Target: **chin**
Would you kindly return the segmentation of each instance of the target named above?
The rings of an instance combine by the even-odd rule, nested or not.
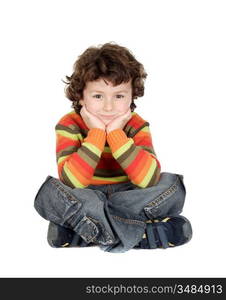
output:
[[[110,120],[102,120],[102,122],[106,125],[107,125],[112,121]]]

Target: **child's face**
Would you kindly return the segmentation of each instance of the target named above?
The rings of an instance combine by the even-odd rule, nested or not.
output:
[[[83,91],[83,99],[79,101],[81,105],[85,105],[88,111],[100,118],[106,125],[114,118],[118,115],[127,112],[131,104],[132,100],[132,91],[131,80],[127,83],[123,83],[113,87],[112,83],[101,78],[95,81],[91,81],[87,82],[84,90]]]

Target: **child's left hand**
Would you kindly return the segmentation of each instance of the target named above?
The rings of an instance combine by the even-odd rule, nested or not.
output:
[[[130,107],[127,112],[120,115],[112,120],[106,127],[107,134],[108,133],[116,129],[123,129],[125,125],[131,118],[132,117]]]

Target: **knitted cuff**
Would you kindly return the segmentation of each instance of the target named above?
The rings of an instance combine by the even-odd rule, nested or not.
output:
[[[106,141],[106,132],[104,130],[97,128],[91,128],[88,132],[88,134],[86,138],[85,137],[84,142],[86,142],[90,143],[94,145],[102,151],[104,150],[104,148]]]

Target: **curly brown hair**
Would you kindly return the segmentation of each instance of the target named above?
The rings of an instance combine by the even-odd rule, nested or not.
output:
[[[113,42],[109,42],[97,47],[92,46],[86,49],[78,58],[73,67],[73,72],[71,76],[66,76],[66,82],[62,81],[66,84],[65,91],[66,97],[73,102],[72,106],[76,113],[80,113],[82,107],[79,103],[83,96],[83,91],[87,82],[96,80],[102,78],[110,82],[114,86],[131,81],[132,87],[132,102],[130,107],[133,112],[136,106],[133,100],[144,95],[144,80],[146,79],[147,75],[142,64],[136,60],[133,54],[125,47],[123,47]]]

